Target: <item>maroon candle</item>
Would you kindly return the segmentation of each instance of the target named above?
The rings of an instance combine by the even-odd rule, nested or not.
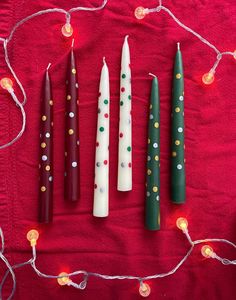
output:
[[[51,86],[49,71],[50,63],[46,71],[43,90],[43,94],[41,102],[40,142],[40,185],[39,204],[40,202],[39,211],[39,222],[44,223],[48,223],[52,221],[53,205],[53,156],[52,158],[53,150],[52,136],[53,118],[52,110],[53,104]]]
[[[70,54],[69,59],[67,79],[66,83],[67,85],[66,108],[66,121],[65,150],[65,199],[73,202],[78,200],[79,196],[79,139],[78,116],[78,90],[77,75],[75,57],[73,46],[74,40],[73,40]]]

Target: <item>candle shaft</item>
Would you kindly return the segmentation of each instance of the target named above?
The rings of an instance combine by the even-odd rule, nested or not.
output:
[[[77,201],[79,197],[80,192],[79,167],[79,128],[78,121],[79,123],[78,114],[78,91],[77,74],[75,56],[73,48],[72,47],[69,59],[68,70],[67,85],[66,108],[66,121],[65,150],[65,199],[72,202]]]
[[[119,132],[119,138],[118,161],[118,176],[117,189],[120,191],[128,191],[132,190],[132,135],[131,100],[131,79],[130,56],[130,52],[128,42],[128,36],[126,36],[124,42],[122,50],[121,68],[120,89],[120,109]]]
[[[53,120],[52,110],[53,104],[50,78],[48,69],[45,75],[44,84],[43,95],[41,103],[41,113],[40,136],[40,175],[39,208],[39,222],[44,223],[48,223],[52,221],[53,213],[53,145],[52,140],[53,136],[52,132]]]
[[[152,81],[152,85],[150,101],[149,121],[148,126],[148,136],[147,159],[147,164],[146,187],[146,206],[145,225],[147,229],[152,230],[159,230],[160,228],[160,164],[160,107],[159,92],[158,81],[155,76]]]
[[[186,195],[185,172],[184,146],[184,82],[183,65],[181,52],[178,43],[178,47],[175,59],[174,73],[173,84],[172,107],[172,123],[171,146],[172,150],[171,161],[171,198],[174,203],[180,204],[185,202]]]
[[[109,73],[107,65],[104,58],[104,62],[101,73],[100,82],[98,104],[97,127],[96,145],[95,164],[95,174],[94,195],[93,216],[98,217],[107,217],[109,213],[109,138],[110,98],[109,77]]]

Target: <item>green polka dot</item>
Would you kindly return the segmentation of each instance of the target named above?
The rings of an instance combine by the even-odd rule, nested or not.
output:
[[[106,98],[104,101],[104,104],[108,104],[108,100]]]
[[[124,102],[123,104],[123,101],[120,101],[120,106],[123,106]]]
[[[127,149],[128,152],[132,151],[131,150],[131,146],[128,146]]]
[[[130,96],[129,94],[128,99],[131,100],[131,95]]]
[[[104,127],[100,127],[99,129],[101,133],[102,132],[104,131]]]
[[[126,75],[124,74],[122,74],[122,78],[125,79],[126,77]]]

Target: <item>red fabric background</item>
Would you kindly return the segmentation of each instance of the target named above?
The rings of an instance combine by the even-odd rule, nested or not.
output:
[[[155,7],[158,1],[131,0],[123,1],[110,0],[104,11],[73,13],[72,20],[76,39],[75,43],[78,65],[80,109],[81,199],[75,208],[63,202],[64,109],[65,101],[65,69],[71,41],[63,38],[60,31],[65,17],[60,14],[51,14],[36,18],[20,28],[12,39],[10,54],[11,62],[25,87],[28,97],[26,108],[27,116],[27,129],[20,141],[9,148],[0,152],[0,223],[5,234],[6,244],[6,255],[12,264],[28,260],[31,255],[30,248],[25,236],[26,232],[33,227],[40,231],[37,265],[42,272],[57,274],[62,271],[68,272],[80,269],[108,274],[129,274],[142,276],[167,271],[173,267],[187,251],[189,245],[182,233],[176,229],[175,223],[177,216],[187,216],[192,239],[211,237],[225,238],[235,242],[236,212],[236,143],[235,60],[231,57],[224,57],[217,71],[215,83],[208,87],[201,85],[201,76],[211,68],[215,59],[214,52],[175,24],[165,12],[150,15],[140,22],[134,18],[133,11],[139,5]],[[236,299],[235,279],[236,271],[234,266],[225,266],[214,260],[204,260],[200,254],[200,247],[196,247],[192,255],[175,275],[151,282],[152,293],[150,299],[178,300],[183,299]],[[175,206],[170,203],[169,191],[170,111],[172,70],[177,41],[181,42],[185,71],[187,202],[185,206]],[[41,87],[44,71],[50,61],[52,65],[51,70],[54,98],[55,155],[54,160],[55,176],[54,223],[49,226],[40,226],[36,223],[38,202],[39,106]],[[110,217],[103,220],[92,218],[94,159],[98,85],[103,56],[105,56],[110,70],[111,90],[110,194]],[[161,232],[149,232],[144,229],[145,170],[147,132],[146,125],[151,81],[149,71],[159,76],[161,95]],[[18,284],[15,299],[123,299],[140,299],[137,282],[127,281],[107,281],[91,278],[86,289],[82,292],[69,287],[59,287],[55,281],[38,278],[29,266],[16,271]],[[235,41],[236,9],[234,0],[216,1],[195,0],[187,1],[162,1],[185,23],[206,37],[221,50],[235,50]],[[126,34],[131,35],[129,40],[132,57],[133,93],[133,191],[129,193],[120,193],[116,191],[117,164],[120,56],[123,39]],[[52,0],[31,1],[27,0],[7,0],[0,3],[1,15],[1,36],[7,36],[14,23],[24,17],[41,9],[59,7],[66,9],[80,5],[98,5],[102,1]],[[18,111],[6,93],[0,90],[0,140],[2,144],[15,135],[20,126],[21,119]],[[225,245],[215,244],[214,248],[218,254],[235,260],[235,250]],[[2,49],[0,53],[1,77],[10,75],[4,63]],[[8,293],[12,283],[8,280],[3,295]],[[1,275],[5,268],[1,263]]]

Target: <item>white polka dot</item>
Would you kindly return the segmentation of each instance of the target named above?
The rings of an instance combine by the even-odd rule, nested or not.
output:
[[[150,161],[151,159],[150,155],[149,157],[148,155],[147,160]]]
[[[181,170],[182,169],[182,165],[180,164],[178,164],[177,167],[178,170]]]
[[[179,127],[178,130],[178,132],[182,133],[183,132],[183,128],[181,127]]]
[[[52,176],[49,176],[49,180],[50,182],[54,179],[53,178]]]
[[[150,195],[150,192],[147,192],[147,197],[151,196]]]
[[[45,155],[43,155],[42,158],[43,161],[46,161],[47,160],[47,156]]]
[[[74,117],[74,113],[72,112],[70,112],[69,115],[70,118],[73,118]]]
[[[153,115],[151,113],[150,115],[150,119],[153,119]]]
[[[50,138],[50,133],[48,132],[45,134],[46,138]]]
[[[184,99],[183,95],[182,97],[181,95],[179,98],[180,101],[183,101]]]
[[[157,201],[159,201],[159,195],[157,195],[156,198]]]
[[[79,145],[79,139],[77,142],[77,145]]]
[[[75,84],[76,88],[80,88],[79,87],[78,83]]]
[[[73,168],[77,167],[77,162],[72,162],[72,167],[75,167]]]
[[[154,143],[153,146],[153,148],[158,148],[158,144],[156,143]]]

